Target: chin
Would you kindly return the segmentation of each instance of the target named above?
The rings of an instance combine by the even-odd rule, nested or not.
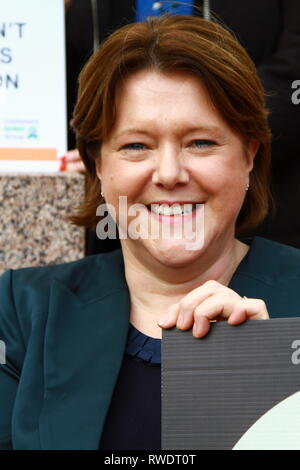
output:
[[[148,248],[148,250],[152,257],[162,264],[169,267],[184,267],[188,265],[199,257],[201,253],[202,249],[194,250],[188,250],[186,247],[187,243],[183,243],[182,241],[173,243],[167,242],[157,244]]]

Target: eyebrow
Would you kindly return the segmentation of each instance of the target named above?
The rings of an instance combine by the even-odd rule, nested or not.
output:
[[[205,132],[210,134],[215,137],[219,137],[223,136],[223,134],[221,130],[216,126],[191,126],[185,127],[183,126],[181,133],[182,134],[188,134],[196,132]],[[143,134],[150,135],[151,133],[149,130],[140,128],[127,128],[117,134],[117,138],[124,136],[122,135],[133,134]]]

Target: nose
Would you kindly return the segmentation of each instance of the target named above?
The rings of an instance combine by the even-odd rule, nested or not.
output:
[[[152,176],[152,181],[154,184],[158,184],[162,185],[168,189],[172,189],[177,183],[185,184],[189,182],[189,174],[183,160],[180,149],[170,145],[166,145],[159,150],[158,149],[157,155],[156,166]]]

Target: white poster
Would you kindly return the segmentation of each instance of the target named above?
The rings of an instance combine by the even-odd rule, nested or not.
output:
[[[57,156],[62,155],[67,149],[65,48],[64,15],[64,0],[0,0],[0,171],[29,171],[57,170],[58,166]]]

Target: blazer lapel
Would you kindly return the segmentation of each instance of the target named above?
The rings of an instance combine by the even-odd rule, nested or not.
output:
[[[55,279],[52,283],[49,306],[49,313],[46,328],[44,348],[44,400],[39,423],[41,445],[41,449],[94,449],[98,448],[104,422],[121,365],[127,337],[130,311],[129,294],[126,285],[119,285],[104,292],[98,292],[98,298],[83,301],[65,285]]]

